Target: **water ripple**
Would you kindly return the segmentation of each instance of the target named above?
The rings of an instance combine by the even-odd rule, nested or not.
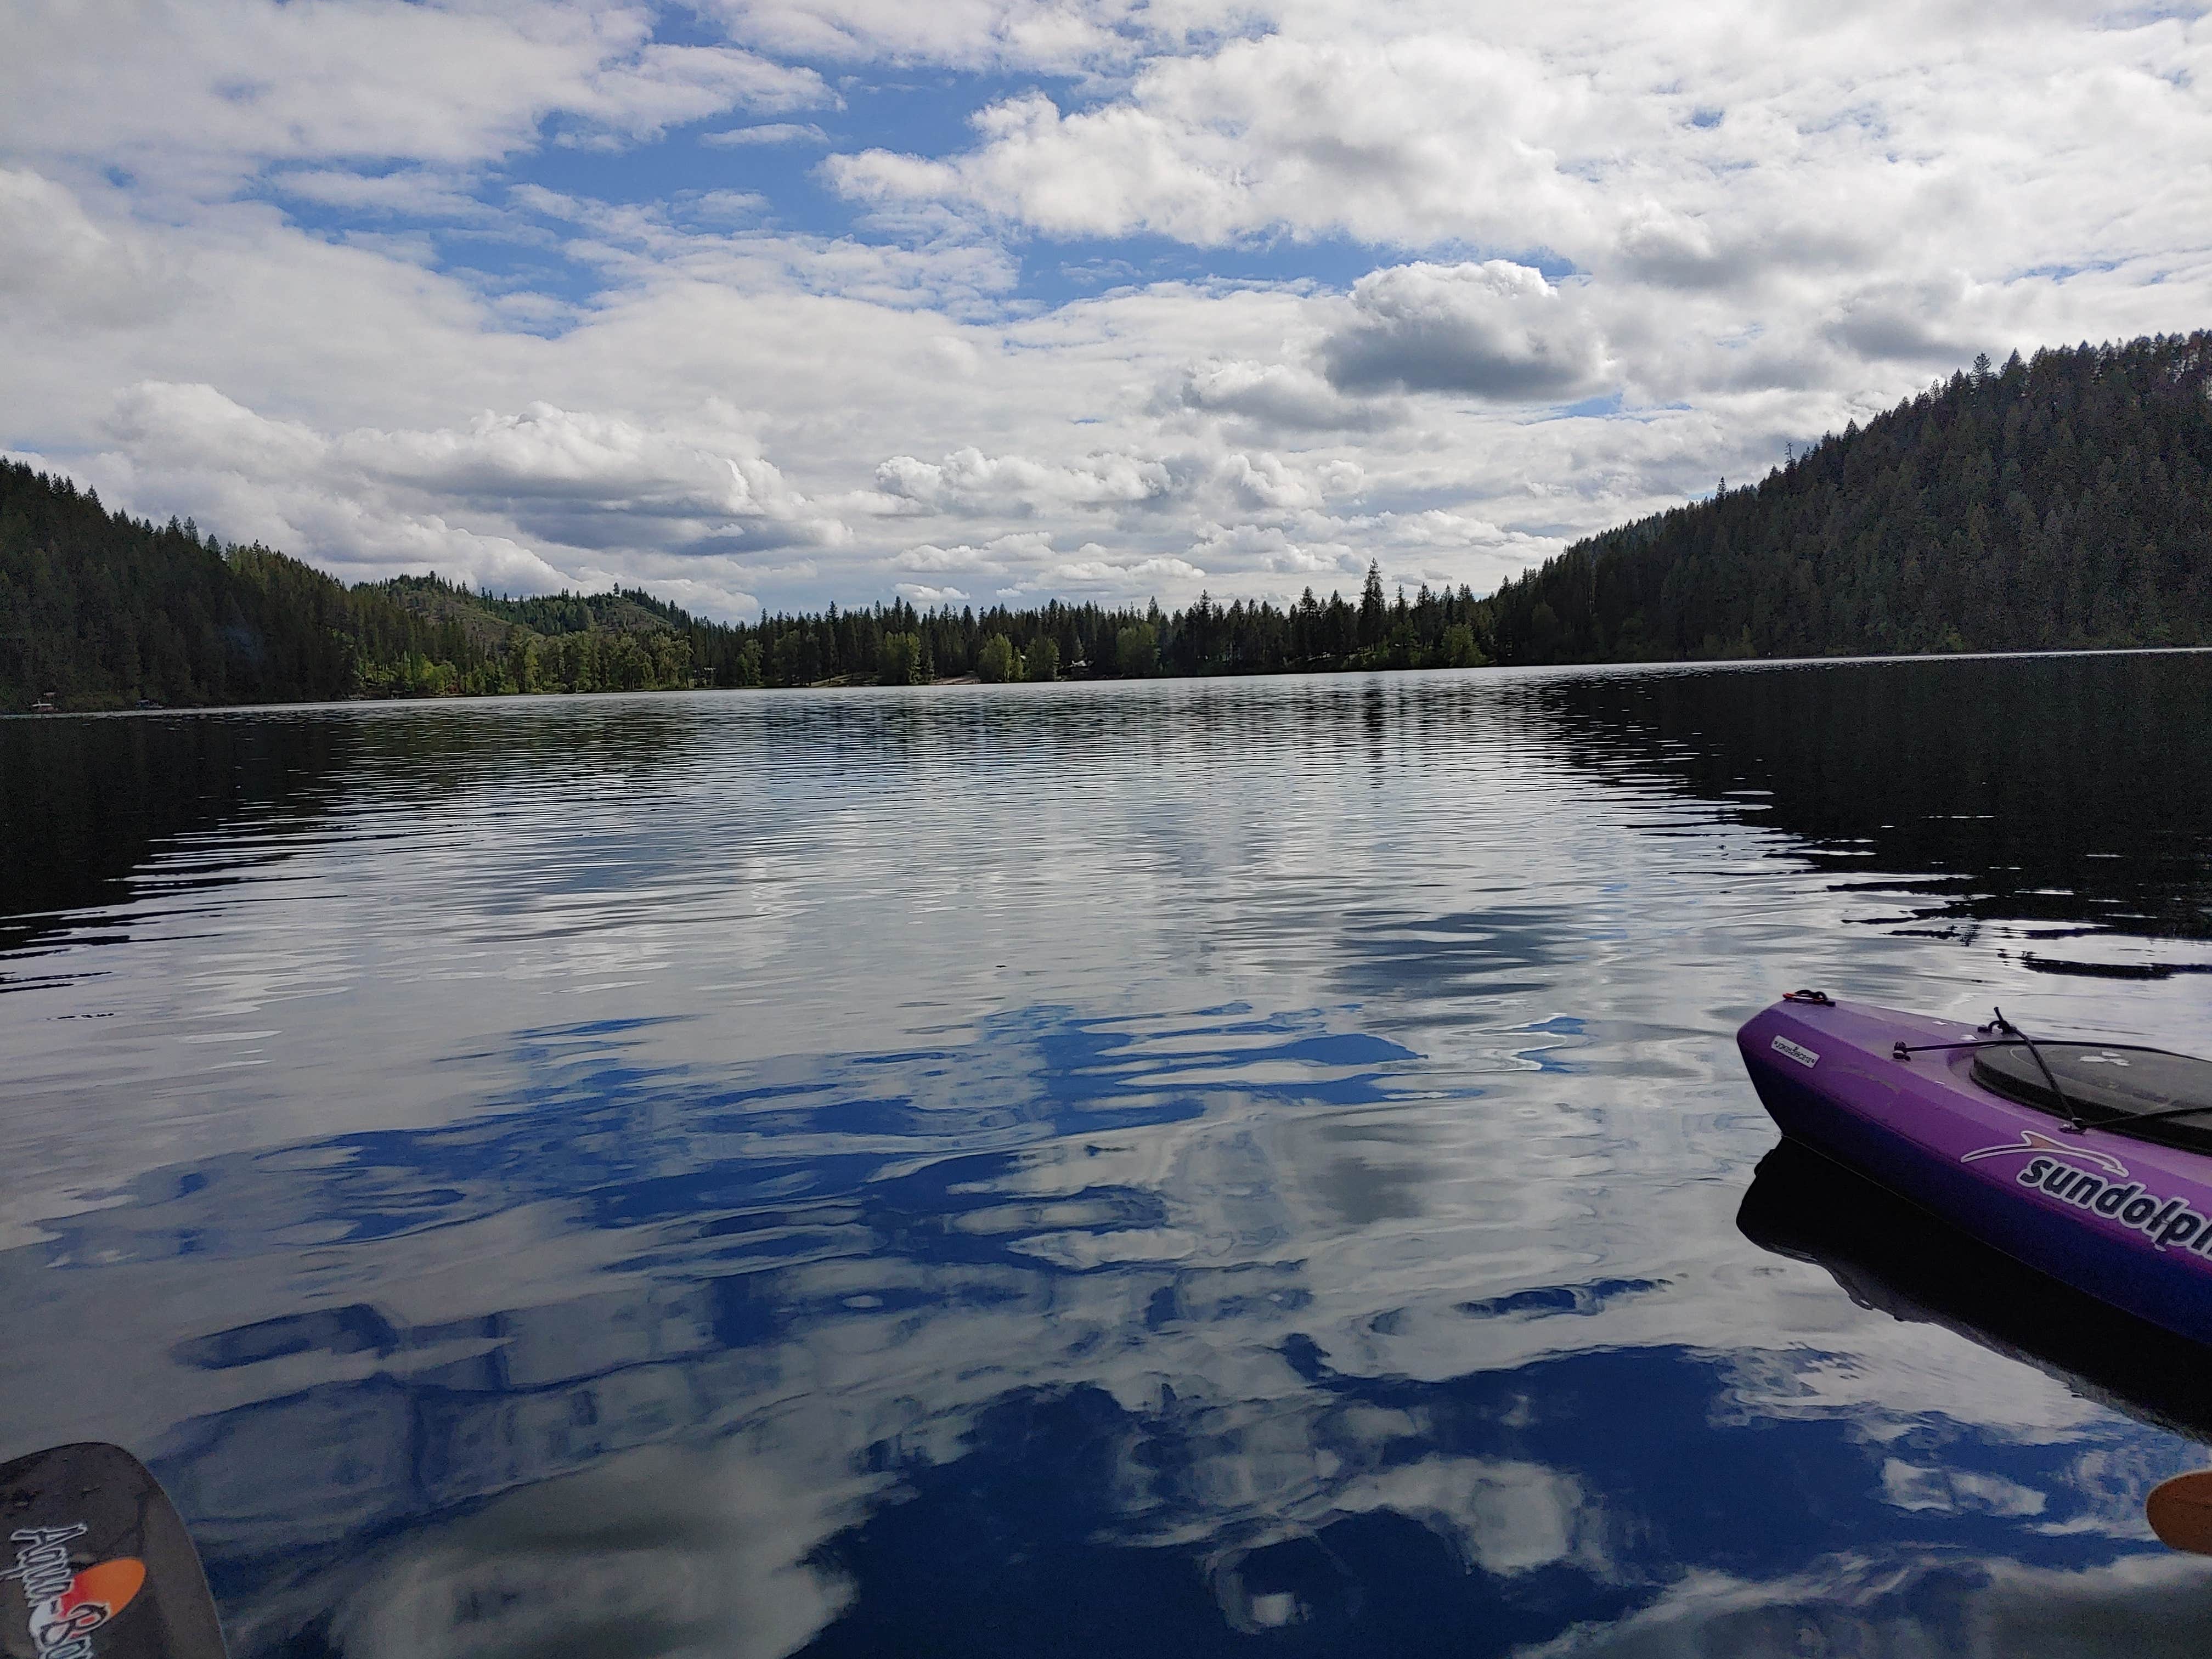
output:
[[[0,842],[17,873],[0,922],[1,1119],[15,1178],[0,1194],[0,1288],[6,1445],[113,1437],[154,1456],[198,1535],[244,1655],[1243,1651],[1415,1653],[1928,1649],[2063,1605],[2076,1650],[2137,1651],[2147,1617],[2202,1620],[2212,1585],[2148,1549],[2136,1505],[2152,1480],[2196,1460],[2187,1422],[1945,1319],[1899,1316],[1737,1231],[1736,1206],[1773,1138],[1733,1054],[1733,1026],[1782,988],[1808,981],[1946,1013],[1986,1008],[2206,1047],[2193,975],[2212,962],[2207,663],[2186,656],[497,702],[0,724]],[[2055,814],[2036,769],[2063,753],[2073,783]]]

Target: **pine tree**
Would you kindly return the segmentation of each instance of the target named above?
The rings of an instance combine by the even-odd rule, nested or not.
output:
[[[1387,611],[1379,562],[1371,560],[1365,577],[1358,613],[1358,641],[1361,647],[1373,646],[1382,639],[1386,627]]]

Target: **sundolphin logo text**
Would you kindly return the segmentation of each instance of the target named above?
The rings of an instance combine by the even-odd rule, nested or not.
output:
[[[2212,1219],[2191,1209],[2180,1198],[2163,1199],[2146,1192],[2140,1182],[2115,1182],[2047,1157],[2036,1157],[2015,1177],[2020,1184],[2041,1190],[2147,1235],[2161,1251],[2170,1245],[2212,1255]]]
[[[0,1573],[0,1579],[19,1579],[30,1610],[29,1632],[38,1659],[89,1659],[93,1652],[92,1634],[118,1613],[137,1594],[146,1577],[143,1563],[133,1558],[119,1558],[73,1571],[68,1546],[87,1531],[82,1522],[64,1527],[17,1528],[9,1536],[17,1547],[14,1567]]]

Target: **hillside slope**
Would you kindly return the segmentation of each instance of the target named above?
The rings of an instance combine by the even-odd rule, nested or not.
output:
[[[1500,589],[1488,605],[1492,654],[1514,663],[2195,644],[2212,640],[2212,331],[2046,351],[1993,370],[1985,360],[1869,422],[1823,440],[1758,483],[1593,537]]]
[[[95,493],[14,463],[0,464],[0,712],[23,710],[46,698],[64,709],[114,708],[146,702],[179,707],[384,696],[658,689],[693,684],[690,617],[639,592],[501,600],[428,577],[351,586],[261,545],[219,544],[189,523],[159,526],[105,509]]]
[[[414,637],[407,619],[297,562],[256,546],[224,552],[173,520],[166,528],[106,511],[94,493],[14,464],[0,465],[0,708],[20,708],[48,692],[65,707],[115,707],[143,699],[183,704],[291,700],[344,696],[356,685],[356,640],[377,633],[401,642]]]

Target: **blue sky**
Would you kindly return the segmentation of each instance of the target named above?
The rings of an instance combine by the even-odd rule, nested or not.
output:
[[[495,212],[519,185],[636,208],[682,204],[720,191],[762,197],[762,209],[743,222],[768,230],[896,246],[900,230],[831,185],[823,175],[825,156],[876,149],[934,160],[957,156],[974,143],[973,112],[1037,89],[1072,112],[1103,101],[1073,76],[1026,77],[1003,73],[936,72],[871,81],[829,74],[838,103],[792,112],[805,119],[712,118],[620,147],[591,143],[589,130],[573,121],[549,120],[543,142],[471,178],[471,194]],[[1309,283],[1343,291],[1376,264],[1377,249],[1350,237],[1268,228],[1203,246],[1158,234],[1081,235],[1027,234],[1012,225],[1000,233],[1018,279],[1002,296],[1009,307],[1048,307],[1094,297],[1104,289],[1165,282]],[[398,223],[431,235],[440,268],[500,283],[519,281],[580,304],[600,290],[599,273],[547,247],[519,244],[514,238],[395,215]],[[297,225],[339,238],[359,226],[359,213],[295,198],[283,188],[286,168],[272,167],[243,193],[281,207]],[[1455,260],[1504,255],[1559,279],[1574,274],[1572,264],[1540,248],[1482,249],[1448,241],[1395,250],[1401,257]],[[702,32],[661,17],[657,40],[692,40]],[[744,143],[730,143],[731,134],[761,136]]]
[[[93,482],[111,500],[284,548],[356,580],[426,568],[514,591],[635,582],[715,615],[837,602],[1286,596],[1354,583],[1371,557],[1395,580],[1488,586],[1585,533],[1709,491],[1990,351],[2197,326],[2212,283],[2212,28],[2197,9],[2113,16],[2053,6],[1984,21],[1887,4],[1834,16],[1741,6],[1518,9],[1319,0],[704,0],[691,8],[558,0],[211,0],[178,5],[33,1],[0,82],[0,447]]]

